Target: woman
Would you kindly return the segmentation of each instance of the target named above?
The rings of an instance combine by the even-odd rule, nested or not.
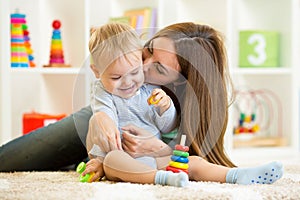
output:
[[[234,165],[228,158],[224,152],[223,142],[228,118],[228,104],[227,89],[229,77],[227,70],[227,63],[224,45],[219,33],[210,27],[191,23],[178,23],[163,29],[146,43],[143,54],[144,63],[145,81],[154,84],[167,85],[169,89],[174,91],[179,100],[178,110],[181,111],[181,122],[178,132],[187,134],[187,145],[190,145],[190,154],[200,156],[212,163],[233,167]],[[86,107],[56,123],[32,132],[28,135],[22,136],[2,146],[0,150],[0,171],[33,170],[55,170],[78,162],[87,157],[84,143],[88,127],[88,122],[92,114],[90,107]],[[155,148],[152,142],[137,139],[125,134],[123,144],[124,149],[132,154],[141,154],[146,153],[153,149],[159,149],[167,145],[157,142]],[[208,57],[207,53],[214,57]],[[211,48],[216,51],[211,52]],[[205,61],[206,65],[201,65]],[[184,98],[187,96],[192,98]]]
[[[178,122],[178,139],[184,133],[187,137],[186,145],[190,148],[188,175],[190,180],[201,181],[211,181],[242,184],[271,184],[281,178],[283,171],[281,163],[275,162],[253,168],[230,168],[234,165],[225,156],[223,148],[223,140],[227,123],[228,109],[227,84],[228,78],[225,48],[220,34],[209,26],[186,23],[179,23],[167,27],[156,34],[145,46],[143,55],[145,82],[168,86],[165,90],[177,100],[177,108],[180,114]],[[154,137],[150,138],[153,142],[149,142],[149,133],[145,137],[146,131],[128,124],[124,129],[122,147],[125,151],[115,150],[108,152],[103,161],[97,162],[89,161],[83,174],[94,172],[93,181],[101,177],[102,171],[109,180],[142,183],[152,183],[165,185],[174,185],[177,181],[170,181],[169,177],[172,173],[163,172],[170,160],[170,154],[164,154],[169,147],[164,145],[154,147],[158,142]],[[119,132],[106,131],[103,117],[98,121],[94,115],[90,121],[90,127],[94,127],[101,136],[100,140],[94,141],[101,149],[105,149],[107,142],[114,147],[110,149],[117,149],[122,144],[118,144]],[[153,168],[144,163],[135,160],[136,153],[144,156],[149,155],[156,157],[157,167]],[[143,154],[137,147],[143,147],[150,145]],[[157,97],[153,101],[160,101]],[[103,138],[103,133],[108,137]]]

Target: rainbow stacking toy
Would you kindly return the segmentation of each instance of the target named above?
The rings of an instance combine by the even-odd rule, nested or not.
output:
[[[34,62],[33,51],[31,47],[29,35],[28,26],[25,24],[23,24],[22,27],[23,27],[24,43],[26,49],[27,55],[28,53],[29,65],[30,67],[34,67],[36,66]]]
[[[26,16],[25,14],[15,13],[10,15],[11,19],[11,67],[35,67],[34,61],[33,63],[34,57],[32,56],[33,50],[32,52],[30,41],[28,27],[27,27],[25,18]]]
[[[58,20],[54,20],[52,24],[53,29],[52,36],[51,45],[50,56],[49,65],[44,65],[44,67],[70,67],[70,65],[66,65],[64,61],[64,57],[62,44],[60,26],[61,28],[61,22]]]
[[[180,143],[180,145],[175,145],[175,150],[173,151],[173,155],[171,156],[171,160],[168,167],[166,169],[167,171],[171,171],[175,173],[184,172],[188,174],[188,165],[189,159],[188,161],[189,152],[188,154],[189,148],[188,146],[183,146],[185,145],[186,135],[182,135]]]

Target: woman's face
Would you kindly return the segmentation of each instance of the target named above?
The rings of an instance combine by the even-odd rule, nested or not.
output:
[[[179,74],[181,70],[177,59],[174,45],[173,41],[167,38],[163,37],[153,39],[148,46],[143,49],[143,61],[144,65],[143,67],[145,78],[145,82],[158,85],[165,85],[171,83],[175,81],[179,78]]]

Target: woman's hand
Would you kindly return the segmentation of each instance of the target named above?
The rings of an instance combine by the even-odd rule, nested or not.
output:
[[[115,123],[106,113],[102,112],[96,112],[92,118],[91,117],[89,128],[89,134],[93,134],[91,135],[92,141],[93,143],[98,145],[104,153],[110,152],[108,151],[119,149],[117,150],[122,150],[122,145],[121,140],[120,133]]]
[[[162,89],[156,88],[152,91],[151,95],[148,100],[148,103],[158,108],[159,108],[159,115],[161,115],[167,110],[168,110],[171,104],[171,99]]]
[[[159,139],[153,134],[141,128],[137,127],[133,125],[128,125],[124,127],[122,127],[123,133],[123,137],[122,144],[123,150],[129,154],[134,158],[144,156],[148,156],[157,157],[169,155],[172,153],[172,149],[166,144],[161,140]]]
[[[89,160],[86,164],[86,169],[82,172],[82,176],[84,176],[89,173],[91,174],[94,173],[93,177],[90,180],[90,182],[92,182],[96,181],[100,179],[104,176],[103,163],[99,160],[96,158]]]

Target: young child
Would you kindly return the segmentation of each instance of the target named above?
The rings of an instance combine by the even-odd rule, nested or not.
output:
[[[92,106],[94,114],[90,121],[89,131],[87,137],[87,150],[91,159],[87,164],[87,168],[91,165],[97,165],[97,173],[104,175],[102,164],[107,152],[115,150],[105,144],[105,136],[110,137],[116,137],[120,143],[121,128],[129,124],[133,124],[146,130],[154,134],[146,137],[156,137],[160,138],[160,133],[167,133],[173,130],[176,124],[176,110],[171,100],[162,89],[155,85],[144,84],[144,80],[142,56],[142,45],[138,36],[130,26],[124,24],[112,23],[103,26],[97,29],[92,33],[90,43],[90,49],[93,61],[91,67],[97,79],[93,89]],[[159,171],[156,175],[155,184],[159,184],[177,186],[185,186],[188,182],[188,176],[184,173],[174,173],[167,171]],[[156,160],[153,156],[143,156],[135,158],[154,169],[157,169]]]

